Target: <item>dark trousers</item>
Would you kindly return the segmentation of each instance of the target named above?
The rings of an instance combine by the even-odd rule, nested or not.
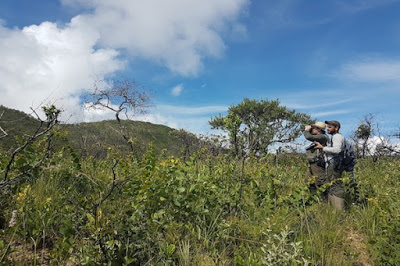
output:
[[[314,194],[317,192],[318,188],[327,183],[329,181],[328,180],[326,176],[325,168],[317,165],[316,163],[310,163],[309,166],[307,182],[310,182],[309,187],[308,186],[310,193]],[[328,191],[324,191],[322,194],[322,198],[323,200],[327,200]]]
[[[333,195],[340,198],[344,198],[345,195],[342,180],[339,179],[342,177],[343,170],[341,167],[337,167],[334,162],[333,162],[328,165],[327,172],[327,176],[328,182],[333,182],[332,186],[329,189],[329,194]]]

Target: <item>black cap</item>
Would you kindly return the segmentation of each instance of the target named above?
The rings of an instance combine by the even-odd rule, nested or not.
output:
[[[340,128],[340,123],[339,122],[335,120],[330,120],[332,121],[325,121],[325,124],[332,125],[336,127]]]

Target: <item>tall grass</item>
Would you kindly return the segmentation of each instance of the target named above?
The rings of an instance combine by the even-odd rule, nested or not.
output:
[[[378,264],[395,265],[400,263],[400,207],[400,162],[389,158],[376,162],[360,161],[357,166],[355,182],[347,174],[344,183],[352,201],[346,211],[338,211],[309,193],[304,178],[307,171],[305,161],[300,157],[280,158],[277,163],[268,158],[247,160],[243,172],[241,163],[226,155],[213,156],[202,150],[185,161],[163,154],[157,154],[150,148],[141,159],[123,155],[110,149],[108,158],[101,160],[90,158],[77,158],[70,149],[63,149],[55,153],[28,181],[1,193],[8,193],[7,204],[3,205],[2,215],[8,221],[13,210],[17,210],[17,224],[13,227],[0,230],[0,253],[1,263],[28,264],[51,263],[55,264],[174,265],[330,265]],[[21,251],[30,256],[21,256]]]

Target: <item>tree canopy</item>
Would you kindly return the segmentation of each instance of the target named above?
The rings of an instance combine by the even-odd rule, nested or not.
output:
[[[222,129],[228,133],[233,150],[236,155],[256,154],[260,155],[267,154],[270,147],[276,143],[288,143],[293,141],[300,136],[303,125],[311,123],[312,121],[309,115],[291,110],[284,106],[281,106],[279,100],[251,100],[245,97],[242,102],[237,105],[229,107],[227,116],[220,115],[215,117],[209,122],[213,129]]]

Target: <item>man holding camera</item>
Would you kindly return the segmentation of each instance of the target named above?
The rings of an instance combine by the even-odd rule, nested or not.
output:
[[[329,134],[333,136],[328,146],[323,145],[317,142],[315,149],[321,150],[326,154],[327,160],[327,177],[328,181],[333,183],[329,189],[328,200],[336,209],[343,210],[345,205],[344,196],[344,190],[342,184],[341,178],[343,171],[342,159],[344,152],[345,140],[343,136],[339,133],[340,125],[338,121],[333,120],[331,121],[325,121],[325,124],[327,124]]]
[[[325,130],[326,126],[323,122],[316,122],[315,124],[306,126],[303,134],[306,139],[313,142],[310,146],[306,148],[306,152],[308,163],[308,169],[309,167],[308,175],[309,189],[311,193],[316,193],[317,189],[321,186],[328,182],[325,173],[325,160],[324,155],[322,150],[315,148],[318,142],[323,146],[326,146],[330,138],[325,134]],[[327,196],[324,194],[323,198]]]

